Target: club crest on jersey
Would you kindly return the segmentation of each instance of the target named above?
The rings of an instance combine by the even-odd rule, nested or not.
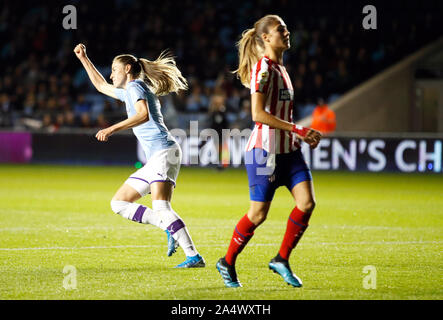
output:
[[[268,71],[264,71],[260,73],[259,72],[258,78],[258,82],[261,84],[265,84],[268,80],[269,76],[269,72]]]
[[[288,101],[292,100],[293,96],[293,90],[287,89],[280,89],[279,92],[279,100],[284,101]]]

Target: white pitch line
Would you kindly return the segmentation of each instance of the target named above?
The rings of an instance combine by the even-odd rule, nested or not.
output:
[[[162,247],[165,245],[132,245],[110,246],[99,246],[77,247],[40,247],[18,248],[0,248],[0,251],[19,251],[42,250],[70,250],[105,249],[110,249],[133,248],[141,248]],[[303,246],[310,245],[316,245],[314,246],[325,245],[339,246],[348,245],[399,245],[422,244],[442,244],[443,241],[389,241],[367,242],[334,242],[304,243]],[[280,243],[252,243],[247,246],[276,246],[280,245]],[[220,244],[213,244],[199,245],[199,247],[221,247],[225,245],[225,243]]]
[[[112,230],[110,231],[119,230],[134,230],[134,227],[141,227],[134,225],[130,225],[126,226],[86,226],[68,227],[70,226],[62,227],[57,226],[35,227],[8,227],[0,228],[0,232],[28,232],[45,230],[67,232],[65,231],[88,230]],[[372,230],[394,230],[398,231],[421,230],[431,231],[430,230],[440,231],[442,228],[430,227],[407,227],[385,226],[368,226],[336,225],[314,225],[310,227],[310,230],[319,228],[324,229],[339,229]],[[215,226],[197,225],[191,226],[192,229],[233,229],[234,222],[233,225],[223,225]],[[274,223],[266,225],[266,228],[271,229],[279,228],[280,229],[285,226]]]

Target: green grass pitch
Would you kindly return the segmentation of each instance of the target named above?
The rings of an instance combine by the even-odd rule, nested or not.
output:
[[[101,167],[18,165],[0,165],[0,299],[223,299],[227,300],[272,299],[443,299],[443,177],[439,175],[329,172],[313,172],[317,204],[308,229],[291,257],[291,267],[304,282],[304,288],[291,288],[267,268],[267,263],[278,251],[286,225],[287,217],[295,204],[287,190],[281,187],[277,192],[267,220],[256,230],[255,235],[237,260],[237,271],[244,288],[226,289],[215,267],[216,260],[225,254],[235,223],[247,212],[249,199],[245,170],[232,169],[219,172],[212,169],[182,168],[172,204],[184,220],[198,249],[207,262],[207,268],[180,270],[172,268],[185,259],[181,249],[172,257],[166,257],[166,234],[153,226],[134,223],[112,213],[109,202],[116,190],[135,169],[130,167]],[[69,290],[64,289],[64,267],[69,265],[76,268],[77,289]],[[376,276],[375,289],[365,289],[363,284],[367,276]],[[362,271],[368,265],[375,267],[376,273],[367,274]],[[150,206],[152,201],[147,197],[140,202]]]

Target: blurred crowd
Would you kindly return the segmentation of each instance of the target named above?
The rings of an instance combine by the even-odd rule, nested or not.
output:
[[[293,82],[295,93],[294,116],[299,119],[311,114],[320,100],[331,103],[345,92],[441,35],[443,6],[440,1],[420,2],[388,1],[378,8],[377,30],[364,30],[362,26],[362,7],[351,1],[341,0],[317,3],[313,1],[267,0],[217,1],[204,0],[162,1],[123,0],[97,1],[60,1],[56,2],[2,0],[0,8],[0,127],[20,127],[53,131],[74,128],[103,128],[126,117],[122,103],[99,94],[92,86],[84,70],[72,51],[77,42],[86,44],[89,57],[103,75],[109,80],[111,61],[116,54],[127,53],[153,60],[166,48],[176,56],[177,64],[189,83],[189,91],[160,97],[166,124],[171,128],[188,128],[190,119],[202,121],[207,125],[242,128],[252,127],[249,90],[242,87],[239,81],[231,71],[236,69],[238,60],[235,44],[244,30],[251,27],[256,20],[268,13],[279,14],[285,21],[291,33],[292,48],[285,55],[285,65]],[[63,17],[62,9],[67,3],[77,8],[77,30],[65,30],[62,25]]]

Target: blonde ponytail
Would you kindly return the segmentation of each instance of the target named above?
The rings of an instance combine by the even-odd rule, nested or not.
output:
[[[233,71],[240,80],[243,85],[248,88],[250,87],[250,73],[253,67],[263,55],[265,47],[262,37],[262,33],[267,33],[269,26],[282,19],[276,15],[266,15],[259,20],[254,24],[254,28],[248,29],[243,32],[241,38],[237,43],[239,58],[239,66],[237,70]]]
[[[187,81],[182,75],[179,69],[177,68],[176,63],[172,55],[168,51],[163,51],[155,61],[151,61],[143,58],[139,59],[144,75],[144,80],[155,94],[159,96],[166,95],[172,92],[176,93],[181,90],[188,90],[188,85]]]
[[[155,95],[161,96],[173,92],[177,92],[181,90],[187,90],[188,88],[187,80],[182,75],[179,69],[177,68],[176,63],[172,55],[168,51],[163,51],[155,61],[139,58],[129,54],[123,54],[115,57],[114,60],[118,61],[124,65],[130,64],[131,66],[130,72],[134,79],[142,79],[148,85]]]
[[[250,72],[255,63],[259,60],[262,54],[263,50],[258,43],[257,36],[255,28],[246,30],[242,33],[242,37],[237,43],[239,54],[239,65],[238,69],[234,71],[237,75],[244,86],[248,88],[250,87]]]

